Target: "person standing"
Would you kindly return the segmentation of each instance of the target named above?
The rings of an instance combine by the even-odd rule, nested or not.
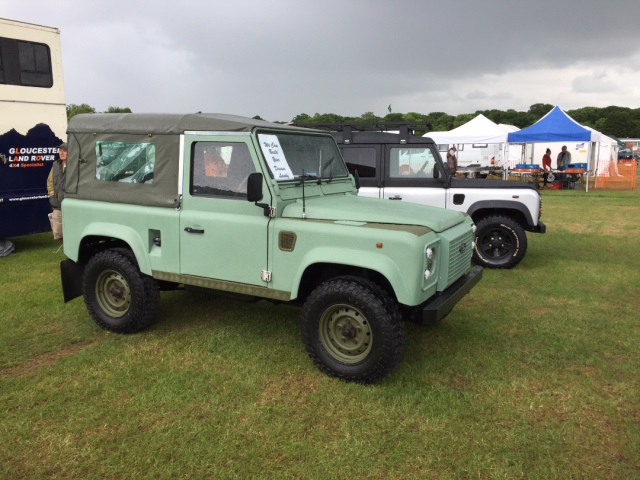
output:
[[[454,176],[457,170],[457,159],[455,155],[456,151],[456,148],[454,144],[449,150],[447,153],[446,161],[450,171],[451,175]]]
[[[55,161],[53,165],[47,180],[47,188],[49,196],[49,201],[53,209],[51,216],[51,223],[54,239],[63,241],[61,205],[64,198],[64,192],[67,156],[67,143],[63,143],[58,147],[59,151],[59,160]]]
[[[562,172],[566,169],[566,167],[571,161],[571,153],[567,151],[567,147],[563,146],[561,151],[558,155],[557,160],[557,169]],[[564,180],[564,174],[559,174],[560,179],[563,183],[563,186],[566,186]]]
[[[563,146],[561,151],[558,155],[557,160],[557,169],[561,171],[564,171],[569,163],[571,163],[571,153],[567,151],[567,147]]]
[[[544,171],[543,176],[544,181],[543,186],[543,188],[546,188],[548,183],[548,171],[551,170],[551,151],[548,147],[542,160],[542,166]]]

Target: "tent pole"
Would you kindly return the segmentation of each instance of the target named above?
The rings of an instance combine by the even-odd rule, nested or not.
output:
[[[507,180],[508,178],[509,158],[509,142],[505,143],[505,148],[503,158],[503,180]]]
[[[599,160],[601,145],[601,143],[598,143],[597,157],[596,162],[596,166],[594,170],[594,189],[597,188],[597,176],[599,165]]]

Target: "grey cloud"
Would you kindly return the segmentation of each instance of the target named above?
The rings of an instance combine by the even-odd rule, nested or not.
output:
[[[596,0],[566,0],[554,3],[505,0],[430,2],[368,0],[307,2],[289,0],[228,2],[222,1],[142,2],[115,0],[109,2],[55,1],[4,0],[3,17],[59,27],[61,31],[67,102],[88,102],[103,110],[109,105],[128,105],[135,111],[215,111],[286,120],[301,112],[331,112],[355,115],[371,109],[382,113],[389,103],[402,110],[424,108],[425,113],[434,109],[466,108],[470,100],[506,100],[515,92],[502,92],[483,99],[475,96],[474,83],[454,93],[451,86],[489,73],[497,75],[516,70],[562,67],[580,62],[603,62],[627,58],[640,52],[640,31],[633,20],[640,11],[638,2],[610,0],[607,11],[626,11],[613,22],[598,22],[598,34],[585,27],[601,16],[601,3]]]
[[[601,93],[614,92],[618,90],[618,88],[608,77],[606,73],[600,72],[576,77],[572,83],[572,91],[579,93]]]
[[[471,92],[466,95],[466,98],[472,100],[481,99],[485,99],[490,98],[488,94],[484,92],[479,90],[474,90],[476,91]]]
[[[513,99],[513,95],[511,93],[507,92],[498,92],[500,93],[493,94],[490,98],[494,100],[509,100]]]

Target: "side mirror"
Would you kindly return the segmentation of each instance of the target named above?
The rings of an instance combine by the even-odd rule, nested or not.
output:
[[[439,171],[437,179],[440,183],[442,183],[446,184],[447,182],[447,178],[450,177],[450,170],[448,164],[443,162],[442,167],[442,172]],[[438,169],[439,170],[437,165],[436,164],[436,169]],[[442,173],[442,175],[439,174]]]
[[[440,172],[437,164],[434,164],[433,169],[433,177],[434,179],[438,179],[440,175]]]
[[[263,177],[262,173],[253,173],[249,175],[247,183],[247,200],[250,202],[257,202],[263,199],[263,193],[262,189],[263,185]]]
[[[357,168],[354,172],[354,179],[356,188],[359,192],[360,186],[360,179],[359,174]]]

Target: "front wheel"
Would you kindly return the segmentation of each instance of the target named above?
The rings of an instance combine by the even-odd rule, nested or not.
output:
[[[484,217],[477,224],[474,253],[473,258],[476,264],[495,269],[509,269],[514,267],[524,258],[527,247],[526,233],[519,223],[511,218],[500,215]]]
[[[399,307],[389,294],[373,282],[356,277],[340,277],[321,284],[309,296],[303,307],[301,318],[301,330],[303,341],[310,357],[321,371],[330,376],[360,383],[373,383],[381,379],[389,373],[399,361],[404,348],[405,338],[404,325]]]
[[[135,257],[130,251],[123,249],[111,249],[96,254],[88,263],[84,272],[82,285],[84,300],[87,308],[96,323],[103,329],[118,333],[133,333],[143,330],[152,322],[158,310],[160,297],[158,284],[154,279],[140,272]]]

